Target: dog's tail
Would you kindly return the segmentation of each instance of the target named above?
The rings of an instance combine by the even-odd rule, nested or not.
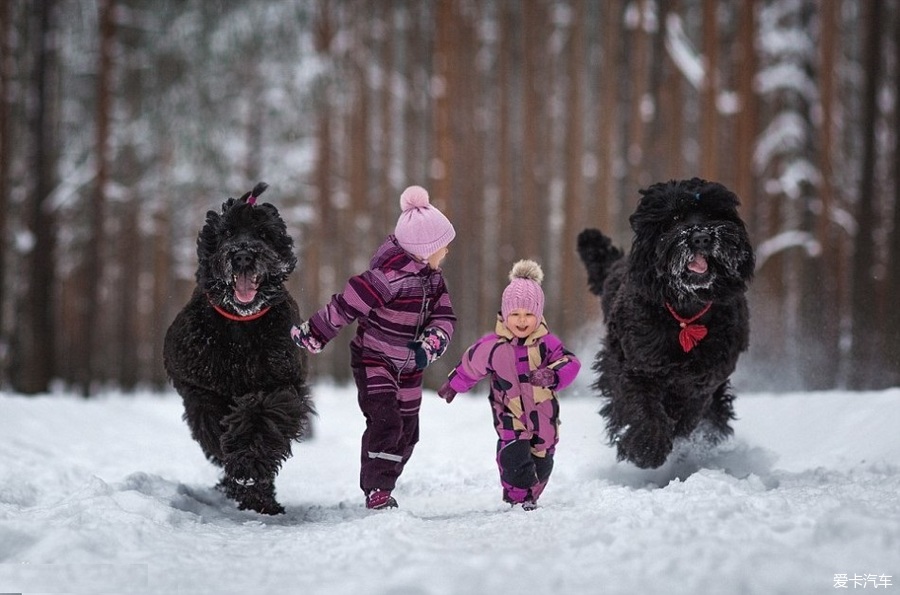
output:
[[[624,256],[623,251],[612,245],[612,240],[597,229],[584,229],[577,238],[577,247],[578,253],[587,270],[588,276],[588,284],[590,291],[596,295],[601,295],[604,283],[613,264]]]

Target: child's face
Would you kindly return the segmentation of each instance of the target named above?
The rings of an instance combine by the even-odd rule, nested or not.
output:
[[[434,253],[425,259],[430,268],[436,270],[439,268],[441,263],[449,253],[449,246],[445,246]]]
[[[536,315],[528,310],[520,308],[510,312],[505,321],[506,326],[517,338],[525,338],[531,335],[535,330],[540,322],[537,318]]]

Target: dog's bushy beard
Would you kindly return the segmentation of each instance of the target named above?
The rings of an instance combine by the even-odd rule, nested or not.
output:
[[[752,249],[745,231],[741,226],[726,221],[716,221],[704,224],[677,226],[662,234],[655,247],[655,256],[658,292],[665,296],[668,301],[680,303],[714,301],[727,295],[742,292],[746,289],[746,283],[752,273]],[[697,249],[690,244],[697,233],[708,234],[710,244],[703,249]]]
[[[252,315],[285,299],[284,282],[296,265],[292,241],[275,207],[269,204],[251,205],[230,200],[223,204],[222,214],[207,212],[207,221],[198,238],[198,261],[197,282],[215,304],[226,308],[241,316]]]
[[[213,283],[209,290],[209,294],[219,296],[222,305],[227,306],[240,315],[251,315],[268,305],[272,305],[282,294],[282,283],[289,270],[289,264],[281,261],[277,253],[264,243],[254,240],[243,242],[228,242],[222,246],[212,264]]]

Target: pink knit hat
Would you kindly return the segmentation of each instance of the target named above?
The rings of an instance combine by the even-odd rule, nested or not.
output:
[[[402,211],[397,223],[394,234],[400,246],[406,251],[415,256],[427,258],[450,243],[455,238],[455,229],[448,219],[436,208],[430,205],[429,195],[425,189],[419,186],[410,186],[403,191],[400,198],[400,204]]]
[[[510,283],[503,292],[501,303],[501,312],[504,322],[508,317],[511,311],[521,308],[532,312],[540,321],[543,315],[544,295],[541,286],[543,279],[543,273],[539,264],[531,260],[521,260],[515,263],[509,274]]]

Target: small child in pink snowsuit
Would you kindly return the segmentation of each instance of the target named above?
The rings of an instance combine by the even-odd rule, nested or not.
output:
[[[427,191],[419,186],[410,186],[400,195],[401,212],[394,231],[375,252],[368,270],[349,279],[344,290],[302,324],[291,329],[296,344],[316,354],[346,326],[358,320],[356,335],[350,345],[350,363],[358,390],[358,403],[367,421],[361,441],[360,486],[366,496],[366,507],[370,509],[395,508],[398,504],[392,492],[419,439],[419,413],[422,395],[423,370],[444,353],[453,335],[456,318],[440,264],[447,255],[456,231],[447,217],[431,204]]]
[[[503,500],[514,506],[520,504],[526,510],[533,510],[552,473],[554,451],[558,440],[559,409],[556,391],[566,388],[574,381],[580,369],[580,362],[548,328],[543,318],[544,295],[541,286],[543,272],[538,264],[528,259],[516,263],[510,273],[510,283],[503,292],[501,312],[494,332],[483,337],[470,347],[437,393],[449,403],[460,392],[468,391],[484,378],[490,376],[490,397],[495,428],[498,435],[497,460],[503,492]]]

